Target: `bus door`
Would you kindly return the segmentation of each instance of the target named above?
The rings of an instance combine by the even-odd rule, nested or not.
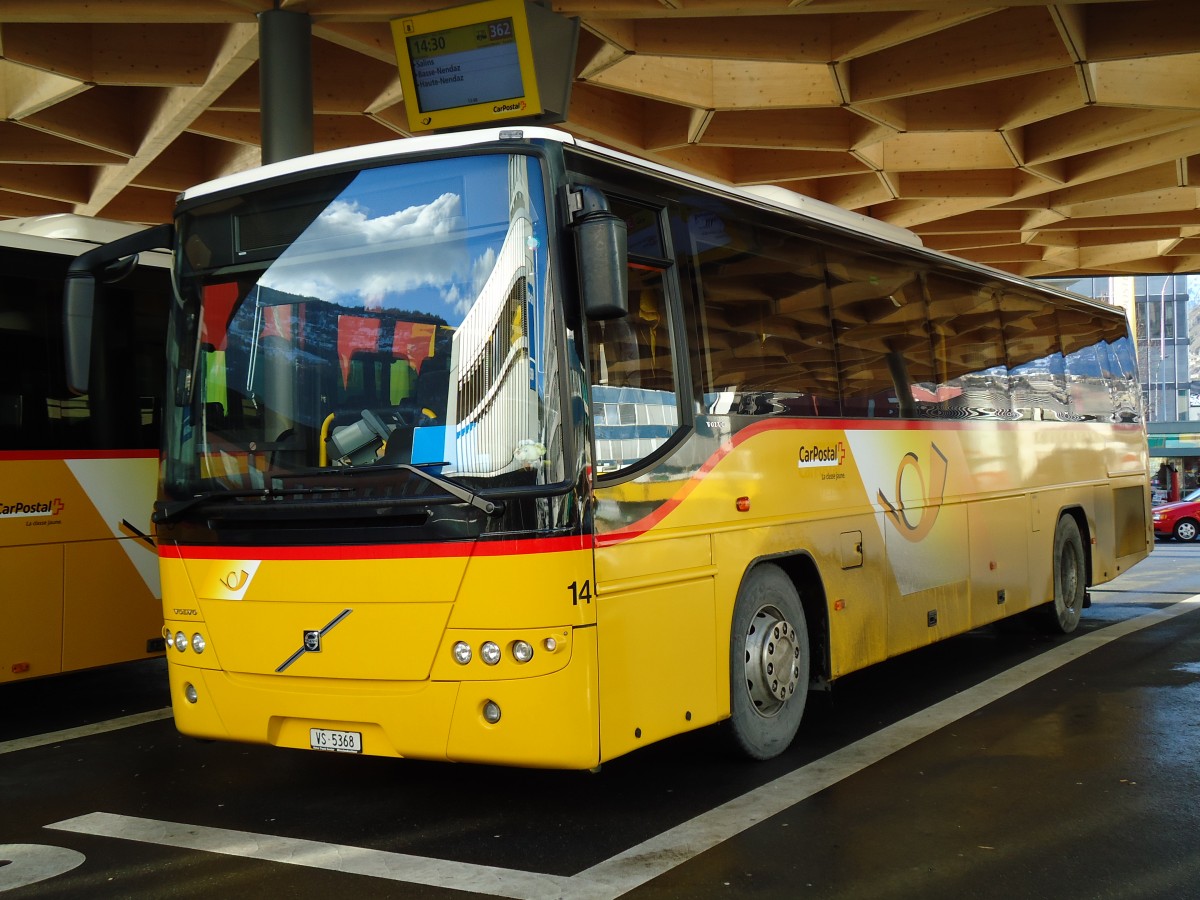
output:
[[[714,575],[709,534],[671,517],[696,470],[688,461],[690,412],[684,398],[690,395],[675,362],[687,354],[675,351],[682,320],[673,275],[663,257],[658,211],[613,200],[613,210],[626,219],[630,238],[629,312],[624,318],[592,322],[589,327],[592,412],[595,439],[596,523],[595,599],[598,625],[601,752],[605,759],[716,718]]]

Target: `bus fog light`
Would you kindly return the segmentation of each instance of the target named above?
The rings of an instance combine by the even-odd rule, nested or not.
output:
[[[174,645],[177,650],[181,652],[185,651],[187,646],[188,640],[186,635],[182,631],[175,633],[174,640]]]
[[[467,665],[471,661],[473,654],[470,645],[463,641],[459,641],[454,644],[452,650],[453,656],[456,662],[461,665]]]
[[[501,711],[499,706],[492,699],[485,702],[483,709],[483,718],[490,724],[495,724],[499,722],[501,718]]]
[[[557,648],[557,643],[555,638],[551,637],[547,637],[543,642],[544,648],[549,652],[553,653]]]
[[[206,648],[206,642],[203,636],[199,633],[194,633],[191,639],[191,646],[194,652],[198,654],[203,653]]]
[[[495,665],[500,661],[501,655],[500,647],[495,643],[491,641],[487,641],[480,648],[481,657],[484,663],[488,665]]]
[[[518,663],[527,663],[532,659],[534,652],[533,647],[527,642],[522,640],[518,640],[512,643],[511,651],[514,658]]]
[[[163,639],[167,645],[171,645],[173,642],[173,635],[169,627],[164,627],[162,631]]]
[[[195,687],[190,683],[185,683],[184,688],[184,696],[189,703],[194,704],[198,702],[198,693]]]

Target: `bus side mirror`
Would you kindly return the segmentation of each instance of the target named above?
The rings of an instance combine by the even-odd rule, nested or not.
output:
[[[90,250],[75,258],[69,266],[64,282],[64,349],[67,387],[75,394],[87,394],[89,385],[94,304],[97,278],[105,282],[116,282],[126,277],[137,267],[137,254],[143,251],[172,247],[174,233],[174,225],[166,224],[152,227]]]
[[[82,395],[88,392],[95,288],[95,277],[89,272],[68,271],[64,287],[64,349],[67,387],[73,394]]]
[[[607,200],[601,192],[592,187],[580,187],[571,193],[573,224],[576,234],[577,269],[585,315],[592,320],[623,318],[628,313],[627,230],[624,220],[609,210]]]

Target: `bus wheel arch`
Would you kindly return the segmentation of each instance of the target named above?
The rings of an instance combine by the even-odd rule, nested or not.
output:
[[[1076,509],[1067,509],[1060,514],[1054,532],[1052,558],[1052,598],[1043,608],[1045,625],[1054,633],[1069,634],[1077,628],[1086,601],[1086,589],[1090,581],[1091,562],[1089,553],[1090,535],[1081,511]]]
[[[732,617],[730,639],[730,729],[736,746],[748,757],[763,760],[777,756],[790,746],[802,718],[813,668],[811,623],[808,611],[814,604],[805,604],[794,577],[784,568],[797,565],[786,560],[772,560],[755,564],[746,571],[739,587]]]

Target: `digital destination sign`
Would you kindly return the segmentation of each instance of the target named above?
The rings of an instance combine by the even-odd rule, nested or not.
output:
[[[402,18],[391,22],[410,127],[415,131],[441,129],[508,119],[537,117],[542,111],[526,10],[525,0],[489,0],[479,3]]]

